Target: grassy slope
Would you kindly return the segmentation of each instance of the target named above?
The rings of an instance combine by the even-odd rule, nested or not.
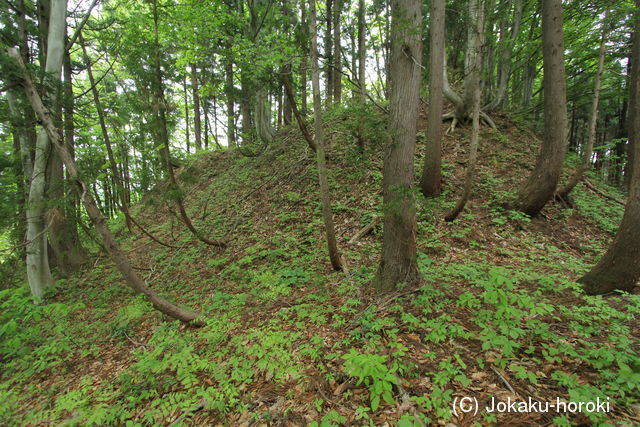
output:
[[[83,273],[60,283],[51,304],[35,308],[27,302],[26,290],[0,292],[0,379],[0,423],[5,424],[97,424],[193,422],[197,424],[251,425],[254,421],[296,425],[309,423],[378,425],[403,419],[406,425],[487,423],[538,425],[610,420],[631,423],[639,420],[640,363],[638,357],[640,300],[637,295],[600,298],[584,298],[573,282],[594,262],[609,242],[623,209],[580,186],[576,188],[576,210],[550,206],[533,221],[503,207],[532,166],[539,141],[525,128],[503,119],[500,134],[484,130],[477,183],[471,200],[459,220],[449,225],[441,219],[460,191],[468,129],[462,128],[444,142],[446,192],[437,200],[418,199],[418,262],[425,279],[419,288],[401,289],[397,294],[378,297],[368,288],[379,258],[380,227],[351,246],[346,241],[381,211],[381,136],[372,131],[372,151],[362,158],[351,146],[351,123],[336,116],[330,124],[334,141],[328,151],[337,235],[349,265],[349,275],[331,271],[325,248],[313,157],[295,132],[285,134],[259,158],[247,158],[229,151],[203,155],[181,173],[187,206],[198,227],[214,238],[232,232],[232,242],[224,252],[193,240],[162,199],[163,183],[137,207],[138,215],[154,234],[180,248],[163,248],[142,235],[131,237],[118,221],[120,239],[140,273],[162,294],[206,314],[208,326],[193,331],[164,318],[130,293],[108,260],[100,256]],[[606,415],[504,414],[451,415],[452,400],[470,395],[487,404],[492,396],[555,401],[555,397],[576,401],[610,397],[613,411]]]

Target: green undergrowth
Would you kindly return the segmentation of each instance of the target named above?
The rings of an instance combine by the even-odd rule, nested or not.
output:
[[[551,206],[543,219],[529,219],[503,203],[515,194],[513,178],[481,166],[521,160],[519,153],[502,153],[509,141],[493,134],[497,151],[483,154],[475,195],[465,212],[450,225],[439,219],[455,200],[456,188],[447,188],[441,197],[428,201],[418,196],[418,263],[423,280],[417,288],[402,287],[395,294],[378,297],[370,289],[380,251],[380,226],[351,247],[345,241],[380,213],[380,152],[373,146],[362,155],[343,144],[353,130],[338,114],[330,118],[335,134],[328,154],[339,243],[350,266],[349,276],[329,270],[312,156],[300,141],[289,136],[256,159],[229,152],[195,158],[203,166],[185,171],[193,176],[183,181],[185,200],[196,225],[216,238],[233,232],[229,248],[222,250],[197,243],[168,212],[154,218],[146,208],[136,211],[154,233],[178,248],[166,248],[127,234],[120,220],[119,238],[142,277],[162,295],[204,313],[205,327],[190,329],[155,312],[143,297],[133,295],[106,258],[74,277],[57,283],[45,305],[33,305],[25,285],[0,292],[0,425],[182,425],[264,423],[302,425],[431,425],[457,421],[451,407],[456,397],[471,395],[483,402],[510,392],[544,401],[590,401],[610,399],[612,413],[548,414],[538,422],[557,425],[617,423],[627,419],[640,398],[640,363],[637,332],[640,296],[624,294],[605,297],[585,296],[575,281],[600,255],[621,216],[621,208],[578,186],[573,210]],[[477,425],[509,423],[499,414],[481,413],[472,420]],[[166,203],[151,193],[139,206],[156,206],[161,212]],[[453,159],[445,159],[445,175],[454,179]]]

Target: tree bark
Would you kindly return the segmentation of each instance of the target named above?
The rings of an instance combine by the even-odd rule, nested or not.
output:
[[[333,71],[332,69],[333,77],[333,101],[337,104],[341,103],[342,89],[342,63],[341,40],[341,28],[342,0],[334,0],[333,23],[333,45],[334,49],[333,56]]]
[[[359,0],[358,5],[357,27],[358,29],[358,83],[359,87],[358,92],[358,99],[363,117],[360,118],[360,122],[358,126],[358,146],[362,152],[365,146],[364,127],[364,118],[366,103],[366,56],[365,11],[365,4],[364,0]]]
[[[343,265],[336,241],[327,173],[324,145],[324,135],[321,105],[319,73],[316,14],[315,0],[309,0],[309,11],[310,15],[309,20],[311,39],[311,72],[312,76],[315,135],[315,140],[320,197],[322,206],[326,237],[330,260],[333,268],[338,271],[343,269]]]
[[[190,74],[192,87],[194,107],[194,128],[195,148],[196,152],[202,150],[201,124],[200,103],[199,84],[197,76],[197,72],[195,64],[190,64],[191,72]]]
[[[324,40],[325,44],[325,53],[326,87],[326,101],[327,105],[331,105],[333,101],[333,94],[334,92],[333,87],[334,79],[333,72],[334,74],[333,65],[334,64],[333,53],[333,0],[326,0],[326,31]],[[314,37],[312,33],[310,37]]]
[[[55,127],[49,111],[45,108],[19,55],[15,49],[11,48],[7,51],[18,63],[23,73],[23,83],[27,96],[31,103],[33,108],[65,166],[79,193],[88,214],[102,238],[104,244],[111,257],[128,284],[134,291],[144,294],[156,309],[173,318],[186,322],[192,322],[198,317],[198,313],[180,308],[156,294],[135,272],[125,255],[119,247],[98,208],[90,192],[81,180],[74,160],[61,138],[59,130]]]
[[[443,95],[444,58],[445,18],[445,0],[431,0],[430,21],[429,82],[429,103],[427,115],[427,142],[423,169],[420,183],[422,194],[426,197],[438,197],[441,192],[441,154]]]
[[[639,75],[634,72],[636,68],[640,67],[640,13],[634,14],[634,28],[632,40],[632,47],[630,57],[632,79],[630,79],[630,89],[632,96],[630,96],[628,110],[629,123],[628,125],[629,141],[627,149],[627,165],[624,172],[624,182],[629,189],[633,180],[633,175],[639,170],[635,167],[636,163],[636,158],[640,149],[638,148],[636,132],[640,129],[633,127],[631,118],[637,114],[636,110],[640,109],[640,100],[632,95],[638,93],[640,83],[637,78],[635,79],[632,77]],[[637,2],[636,10],[640,7]]]
[[[190,131],[189,126],[190,128],[189,117],[189,105],[186,75],[183,79],[184,106],[185,120],[185,128],[186,146],[186,150],[188,154],[190,151]]]
[[[269,100],[268,92],[266,88],[262,87],[256,91],[255,98],[255,121],[256,133],[261,140],[269,145],[273,141],[274,131],[271,122],[271,104]]]
[[[390,112],[389,123],[390,139],[386,149],[383,167],[383,183],[384,217],[382,257],[374,284],[379,291],[390,291],[396,289],[401,283],[412,285],[420,279],[416,263],[416,227],[415,204],[412,185],[414,178],[414,160],[421,75],[422,46],[421,35],[422,13],[420,0],[391,0],[392,16],[390,63]]]
[[[586,292],[590,294],[602,294],[616,290],[631,291],[640,279],[640,174],[634,172],[630,185],[629,195],[622,221],[613,242],[597,265],[579,280],[583,285]],[[640,85],[636,83],[630,87],[630,99],[634,106],[629,117],[629,127],[633,145],[635,148],[633,169],[636,171],[640,170],[640,156],[638,152],[640,133],[640,109],[637,105],[640,94]],[[637,82],[640,78],[640,65],[636,59],[632,66],[631,80]],[[636,0],[635,23],[636,35],[640,29],[639,21],[640,15],[640,0]],[[640,39],[635,36],[633,50],[637,53],[640,48]]]
[[[598,54],[598,65],[594,83],[593,97],[589,122],[587,143],[584,147],[580,166],[571,177],[566,185],[561,190],[557,192],[557,196],[562,199],[566,199],[575,186],[579,183],[585,173],[589,168],[593,151],[596,135],[601,84],[602,76],[604,68],[604,63],[606,51],[606,41],[610,25],[606,22],[607,18],[607,13],[603,20],[603,29]]]
[[[307,116],[308,109],[307,104],[308,92],[307,88],[308,82],[308,76],[307,78],[309,49],[308,42],[308,34],[307,30],[308,28],[306,6],[306,0],[301,0],[301,28],[303,32],[302,43],[302,58],[300,64],[301,88],[301,113],[303,117]]]
[[[518,198],[515,204],[515,208],[530,216],[534,216],[538,214],[549,200],[553,198],[563,165],[566,148],[567,130],[566,88],[565,79],[563,30],[562,25],[562,7],[561,0],[543,0],[542,7],[542,30],[544,76],[543,80],[544,96],[544,125],[545,129],[542,147],[534,170],[519,191]]]

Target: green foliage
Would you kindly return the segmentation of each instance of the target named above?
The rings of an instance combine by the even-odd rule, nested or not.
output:
[[[398,379],[393,368],[388,368],[386,364],[387,356],[367,353],[360,353],[352,348],[348,353],[342,356],[345,372],[350,376],[357,378],[357,385],[363,384],[368,388],[370,395],[370,403],[372,411],[376,411],[380,405],[381,399],[390,405],[395,403],[392,393],[394,384],[398,384]]]

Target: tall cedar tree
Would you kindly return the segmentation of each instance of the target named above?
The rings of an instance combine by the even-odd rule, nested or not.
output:
[[[437,197],[441,191],[441,155],[443,92],[444,53],[445,31],[445,0],[431,0],[430,20],[429,75],[429,106],[427,114],[427,142],[423,169],[420,184],[422,193],[426,197]]]
[[[412,284],[420,279],[416,263],[416,225],[415,202],[413,192],[414,170],[413,162],[415,151],[421,72],[422,46],[421,33],[422,13],[420,0],[391,0],[392,18],[390,72],[389,141],[386,148],[383,166],[383,189],[384,219],[382,256],[375,281],[376,288],[381,292],[395,290],[400,283]]]

